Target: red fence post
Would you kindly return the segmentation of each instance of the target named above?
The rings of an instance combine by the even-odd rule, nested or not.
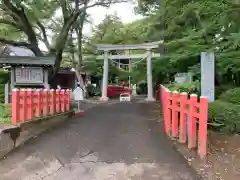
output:
[[[207,155],[207,129],[208,111],[208,98],[204,97],[201,97],[200,100],[200,107],[199,124],[198,141],[198,153],[202,159],[203,158]]]
[[[49,112],[48,107],[49,109],[48,96],[48,89],[44,89],[43,94],[42,92],[43,96],[42,94],[43,100],[42,98],[43,110],[43,116],[47,116],[48,114],[48,110]]]
[[[171,133],[171,110],[172,112],[171,107],[172,109],[171,102],[172,93],[168,91],[165,91],[165,95],[164,99],[166,100],[164,100],[165,106],[164,104],[165,108],[165,116],[166,114],[165,118],[166,128],[166,132],[170,137]]]
[[[27,118],[27,91],[25,89],[21,89],[20,92],[20,122],[24,122]]]
[[[68,88],[66,91],[66,111],[69,111],[70,109],[70,91]]]
[[[37,89],[35,93],[36,93],[36,109],[35,107],[36,111],[36,115],[35,113],[36,118],[37,118],[41,117],[42,113],[42,93],[41,89]]]
[[[56,112],[59,113],[60,111],[60,90],[57,89],[56,92],[56,102],[55,100],[56,106]]]
[[[159,97],[161,101],[163,117],[164,119],[165,132],[170,136],[171,130],[171,111],[170,107],[171,109],[170,98],[171,94],[165,87],[161,85],[160,87],[159,94],[160,97]]]
[[[61,112],[65,112],[65,90],[61,90],[60,93],[60,100],[61,108]]]
[[[175,90],[172,94],[172,136],[174,137],[178,137],[178,114],[179,104],[178,106],[179,100],[179,93],[176,91]]]
[[[53,115],[55,112],[55,91],[56,90],[52,89],[50,91],[50,103],[49,101],[50,107],[50,115]]]
[[[19,90],[17,89],[13,89],[12,92],[12,125],[16,125],[19,121]]]
[[[28,108],[27,113],[27,120],[32,120],[34,116],[33,112],[34,114],[34,105],[33,90],[32,89],[28,89],[27,92],[27,98],[28,96],[27,101]]]
[[[186,143],[187,141],[187,120],[186,122],[187,115],[186,117],[187,111],[188,97],[186,96],[188,96],[186,92],[184,92],[180,94],[180,125],[179,138],[179,142],[182,143]]]
[[[165,128],[165,132],[168,134],[169,131],[167,130],[169,129],[168,126],[166,118],[166,94],[167,94],[165,89],[161,84],[159,91],[159,98],[161,102],[162,107],[162,111],[164,122]]]
[[[188,124],[189,122],[189,127],[188,144],[188,148],[195,148],[196,146],[196,134],[197,136],[196,130],[197,132],[196,123],[196,118],[197,110],[196,112],[197,102],[198,104],[197,99],[197,95],[194,95],[194,94],[190,96],[190,105],[189,120]]]

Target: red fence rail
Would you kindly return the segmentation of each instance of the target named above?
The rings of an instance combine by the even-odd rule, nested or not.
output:
[[[38,89],[35,91],[32,89],[13,89],[12,94],[12,124],[15,125],[18,123],[22,123],[26,121],[29,121],[41,118],[42,117],[50,116],[63,112],[68,112],[70,109],[70,91],[68,90],[51,90],[43,89],[45,90]]]
[[[198,148],[198,153],[202,159],[207,155],[207,131],[208,109],[208,98],[204,97],[200,97],[198,101],[197,95],[190,95],[190,98],[188,98],[188,94],[184,93],[172,92],[163,86],[161,86],[160,91],[160,97],[162,105],[165,127],[165,132],[170,136],[179,138],[179,143],[188,143],[188,148]]]

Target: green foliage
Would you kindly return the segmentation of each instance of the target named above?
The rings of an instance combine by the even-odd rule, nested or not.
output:
[[[0,103],[4,103],[4,97],[5,85],[8,81],[9,80],[9,76],[8,72],[3,70],[4,69],[0,69]]]
[[[226,91],[235,87],[236,86],[223,85],[225,86],[216,86],[215,89],[215,99],[219,99],[219,96]]]
[[[8,82],[9,78],[9,76],[8,71],[4,71],[3,69],[0,69],[0,84],[4,84]]]
[[[0,84],[0,103],[4,103],[4,95],[5,85],[4,84]]]
[[[220,100],[231,103],[240,105],[240,88],[234,88],[229,90],[228,90],[224,92],[219,96],[219,100]]]
[[[4,104],[0,104],[0,123],[11,123],[11,106],[8,107],[3,105]]]
[[[192,83],[178,84],[171,84],[166,86],[170,89],[168,90],[182,92],[187,92],[189,94],[198,94],[198,95],[200,94],[200,90],[199,88],[200,86],[199,81],[196,81]]]
[[[221,131],[225,133],[239,133],[240,131],[240,105],[230,103],[218,100],[217,100],[212,103],[209,104],[209,122],[214,125],[215,123],[215,126],[211,126],[216,130]]]
[[[164,58],[169,60],[171,67],[167,69],[171,72],[181,72],[183,68],[193,71],[199,80],[199,63],[200,61],[199,56],[202,51],[214,51],[216,55],[216,77],[219,81],[220,85],[227,84],[230,82],[236,86],[240,86],[240,55],[239,51],[240,43],[239,32],[240,28],[239,17],[240,13],[239,9],[240,5],[240,1],[224,0],[220,1],[214,0],[210,1],[206,0],[195,0],[191,1],[175,0],[161,0],[161,2],[149,0],[138,0],[137,12],[141,14],[147,15],[148,23],[148,30],[144,35],[148,41],[164,40],[163,46],[167,47],[168,51]],[[170,76],[166,76],[166,81]],[[161,71],[157,71],[156,75]]]

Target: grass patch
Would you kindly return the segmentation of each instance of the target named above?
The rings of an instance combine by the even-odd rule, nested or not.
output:
[[[7,105],[5,106],[4,104],[0,104],[0,123],[5,123],[10,124],[11,122],[11,105]]]

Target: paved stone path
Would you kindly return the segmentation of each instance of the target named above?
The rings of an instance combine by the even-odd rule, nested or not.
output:
[[[149,118],[150,114],[151,105],[146,103],[135,103],[124,103],[106,104],[87,110],[85,117],[70,119],[54,129],[51,130],[28,142],[10,155],[0,163],[0,179],[3,180],[198,180],[196,173],[190,168],[185,160],[174,148],[172,144],[160,129],[160,125],[155,121]]]

